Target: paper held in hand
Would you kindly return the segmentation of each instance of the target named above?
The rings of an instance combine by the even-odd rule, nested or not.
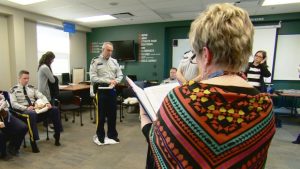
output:
[[[113,86],[101,87],[100,85],[98,88],[99,90],[108,89],[113,89]]]
[[[179,83],[172,83],[155,86],[153,86],[142,89],[134,83],[131,79],[126,76],[126,79],[128,83],[136,94],[140,104],[141,104],[143,108],[153,122],[154,121],[156,120],[156,114],[158,111],[164,99],[171,90],[177,86],[179,86]]]

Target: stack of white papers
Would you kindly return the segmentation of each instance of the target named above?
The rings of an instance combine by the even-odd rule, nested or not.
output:
[[[130,78],[126,77],[126,79],[129,84],[132,88],[133,90],[136,94],[140,104],[141,104],[143,108],[146,112],[152,121],[155,121],[156,119],[156,114],[158,111],[164,99],[171,90],[177,86],[179,86],[179,83],[172,83],[155,86],[148,87],[143,90],[133,82]]]

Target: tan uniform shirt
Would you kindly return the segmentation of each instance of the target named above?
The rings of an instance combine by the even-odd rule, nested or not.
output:
[[[116,80],[119,84],[120,83],[123,77],[123,75],[117,60],[110,57],[107,61],[105,58],[104,60],[102,55],[99,56],[99,57],[92,59],[90,66],[90,74],[91,82],[94,83],[103,83],[110,84],[111,79],[112,80]]]
[[[22,111],[25,111],[29,105],[28,101],[26,100],[25,95],[23,90],[23,86],[19,84],[18,84],[11,88],[10,93],[11,104],[12,108]],[[41,99],[45,102],[43,103],[49,103],[48,99],[33,86],[31,85],[26,85],[25,88],[27,92],[27,94],[32,104],[34,104],[37,99]]]

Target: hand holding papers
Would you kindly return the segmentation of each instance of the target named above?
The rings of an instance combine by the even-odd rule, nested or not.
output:
[[[163,85],[148,87],[144,89],[144,90],[137,86],[130,78],[126,77],[126,79],[129,84],[132,88],[133,90],[136,94],[140,103],[152,121],[155,121],[156,119],[156,114],[160,107],[164,99],[167,95],[174,87],[179,86],[179,83],[171,83]]]
[[[48,107],[46,101],[45,103],[42,99],[38,99],[35,101],[34,108],[35,112],[38,114],[42,113],[47,112],[49,108]]]

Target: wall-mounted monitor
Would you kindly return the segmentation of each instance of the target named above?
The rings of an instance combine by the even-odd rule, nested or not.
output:
[[[124,40],[122,41],[111,41],[111,42],[113,45],[114,50],[113,51],[112,57],[118,60],[119,61],[136,61],[135,51],[135,47],[134,40]]]

